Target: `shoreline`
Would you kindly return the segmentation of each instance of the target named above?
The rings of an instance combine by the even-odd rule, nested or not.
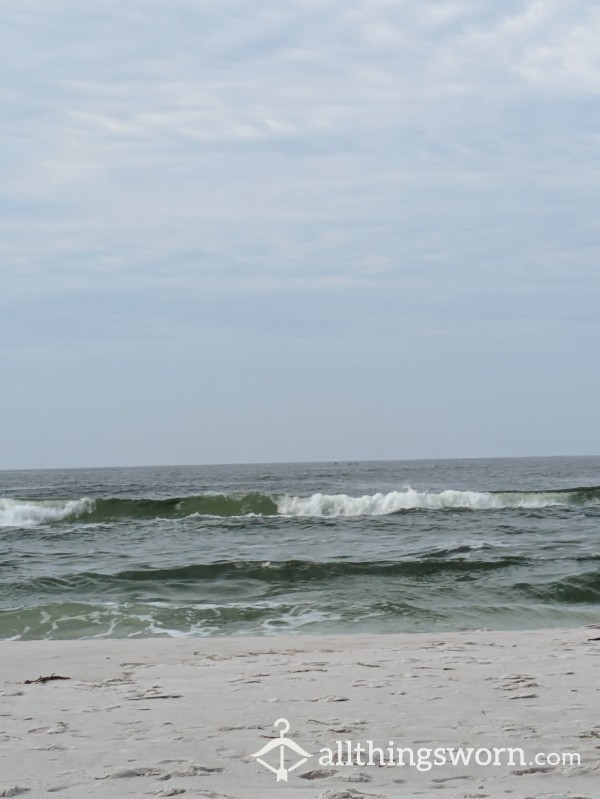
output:
[[[0,796],[43,796],[50,792],[66,797],[156,796],[279,797],[289,791],[299,798],[358,799],[362,797],[428,797],[439,788],[445,797],[538,797],[594,799],[600,777],[600,659],[600,626],[578,628],[533,630],[301,636],[0,641]],[[530,758],[537,753],[578,754],[581,762],[549,765],[457,765],[424,766],[319,764],[320,751],[335,748],[339,740],[415,748],[522,748]],[[279,735],[273,723],[281,717],[290,721],[289,738],[311,754],[306,763],[281,782],[251,756]],[[24,684],[53,674],[70,679]]]

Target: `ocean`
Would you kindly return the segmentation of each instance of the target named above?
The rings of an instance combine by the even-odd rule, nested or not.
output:
[[[0,639],[73,639],[115,637],[381,633],[478,629],[512,629],[576,626],[600,622],[600,457],[447,460],[16,471],[0,471]]]

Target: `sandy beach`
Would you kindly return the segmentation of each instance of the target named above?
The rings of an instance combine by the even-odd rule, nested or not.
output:
[[[600,639],[600,627],[584,629],[377,636],[172,639],[5,642],[0,643],[0,796],[129,797],[157,796],[248,797],[318,797],[322,799],[359,799],[363,797],[534,797],[538,799],[595,799],[600,781]],[[439,748],[473,748],[485,763],[484,748],[522,748],[527,763],[468,764],[427,765],[427,751]],[[288,738],[310,755],[298,768],[291,768],[301,757],[286,749],[287,782],[253,757],[281,735],[273,725],[279,718],[289,721]],[[421,752],[421,765],[380,763],[358,765],[347,747],[370,741],[384,750],[389,744]],[[554,766],[533,761],[540,754],[563,758]],[[262,757],[279,767],[279,747]],[[341,750],[342,762],[326,763],[328,751],[338,758]],[[52,675],[71,678],[24,683]]]

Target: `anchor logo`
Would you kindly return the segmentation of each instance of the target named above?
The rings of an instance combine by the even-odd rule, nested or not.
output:
[[[282,727],[279,732],[279,738],[271,741],[258,751],[250,756],[257,759],[259,763],[276,775],[277,781],[287,781],[289,773],[293,771],[306,762],[308,758],[312,756],[293,741],[285,737],[290,728],[290,724],[286,718],[280,718],[273,725],[275,728]],[[263,757],[275,749],[279,749],[279,763],[278,767],[273,766],[264,760]],[[301,758],[287,769],[285,765],[285,760],[286,750],[290,750]]]

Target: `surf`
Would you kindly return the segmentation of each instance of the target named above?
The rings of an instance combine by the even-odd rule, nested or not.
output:
[[[437,492],[406,487],[400,490],[355,496],[344,493],[331,494],[319,492],[304,496],[287,494],[271,495],[258,492],[217,494],[208,493],[182,497],[154,498],[94,498],[84,497],[73,500],[23,500],[8,498],[0,499],[0,527],[32,527],[66,521],[105,522],[124,520],[165,519],[199,517],[222,517],[226,518],[264,516],[328,518],[343,517],[382,516],[410,511],[489,511],[509,509],[542,509],[561,506],[568,507],[600,504],[600,486],[542,491],[484,491],[447,489]]]

